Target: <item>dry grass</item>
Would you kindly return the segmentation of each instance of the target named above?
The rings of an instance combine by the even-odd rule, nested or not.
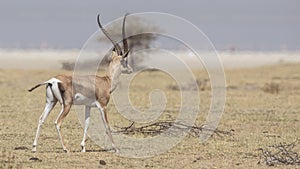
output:
[[[71,151],[68,155],[62,151],[53,122],[58,114],[59,106],[54,109],[46,121],[42,129],[37,153],[30,152],[38,120],[44,105],[44,89],[40,89],[30,94],[26,90],[38,82],[43,81],[54,75],[61,73],[71,74],[71,72],[26,70],[0,70],[0,116],[1,154],[0,159],[2,168],[198,168],[270,168],[263,163],[259,164],[261,152],[257,149],[279,144],[283,142],[290,143],[300,138],[300,103],[300,63],[256,68],[226,70],[227,82],[228,87],[226,107],[218,129],[225,131],[234,130],[234,135],[222,137],[214,137],[204,144],[200,144],[198,139],[194,137],[187,137],[179,144],[168,152],[151,158],[140,159],[122,158],[110,152],[101,151],[101,148],[90,140],[86,142],[87,153],[80,153],[80,143],[82,135],[82,129],[73,108],[63,124],[62,131],[67,145]],[[151,86],[159,87],[165,90],[168,104],[163,115],[159,120],[166,120],[174,117],[179,103],[179,93],[167,87],[173,82],[160,72],[145,72],[140,75],[143,80],[133,80],[130,96],[136,107],[145,108],[149,105],[148,94],[151,90]],[[209,90],[200,91],[201,99],[201,111],[196,123],[200,127],[205,117],[205,113],[209,109],[210,94]],[[129,126],[130,122],[123,119],[117,113],[112,103],[109,107],[109,120],[113,126]],[[275,80],[280,87],[278,94],[265,93],[262,89],[265,84]],[[295,168],[298,166],[277,164],[271,168]],[[203,79],[207,78],[206,72],[199,72]],[[162,83],[161,78],[167,80]]]

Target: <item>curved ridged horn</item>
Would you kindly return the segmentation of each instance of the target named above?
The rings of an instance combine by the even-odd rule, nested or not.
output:
[[[124,16],[122,30],[123,45],[124,49],[124,54],[128,52],[129,51],[128,44],[125,34],[125,24],[126,16],[130,13],[126,13]]]
[[[106,36],[113,44],[115,48],[118,55],[122,55],[122,51],[121,48],[118,43],[115,43],[117,42],[113,40],[109,34],[102,26],[100,20],[100,14],[98,14],[97,19],[98,24],[100,28],[102,31]]]

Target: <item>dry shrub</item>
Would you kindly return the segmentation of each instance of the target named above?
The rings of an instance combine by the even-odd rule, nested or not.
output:
[[[168,84],[167,89],[177,91],[181,90],[180,89],[178,85],[169,85]]]
[[[197,87],[194,85],[194,83],[190,83],[185,86],[182,86],[181,90],[197,90],[197,88],[198,87],[199,90],[202,91],[210,90],[210,84],[208,79],[197,79],[196,82],[197,86]],[[176,83],[175,85],[171,84],[173,85],[169,85],[168,84],[167,89],[171,90],[175,90],[177,91],[181,89],[179,87]]]
[[[272,82],[271,83],[267,83],[263,86],[262,90],[267,93],[276,94],[278,94],[280,90],[280,87],[278,83]]]
[[[62,65],[61,64],[61,69],[66,70],[73,70],[75,66],[75,63],[74,62],[70,62],[66,61],[61,63]]]
[[[211,87],[210,86],[209,79],[197,79],[196,82],[200,91],[210,90]]]

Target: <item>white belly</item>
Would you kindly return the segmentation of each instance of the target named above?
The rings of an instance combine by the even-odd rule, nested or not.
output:
[[[73,104],[76,105],[84,105],[94,107],[96,107],[96,102],[95,98],[90,98],[85,96],[80,93],[76,93],[73,99]]]

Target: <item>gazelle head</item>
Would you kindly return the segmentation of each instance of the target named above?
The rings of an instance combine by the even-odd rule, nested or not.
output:
[[[122,52],[122,50],[118,43],[112,39],[110,35],[102,26],[100,20],[100,16],[98,13],[97,20],[98,24],[100,28],[107,38],[111,41],[114,46],[112,53],[109,58],[109,63],[110,61],[109,68],[115,71],[116,71],[120,70],[122,74],[123,73],[129,74],[133,72],[133,71],[132,67],[128,64],[128,59],[129,49],[127,40],[125,36],[125,22],[127,14],[125,14],[123,21],[122,29],[123,45],[124,50]]]

